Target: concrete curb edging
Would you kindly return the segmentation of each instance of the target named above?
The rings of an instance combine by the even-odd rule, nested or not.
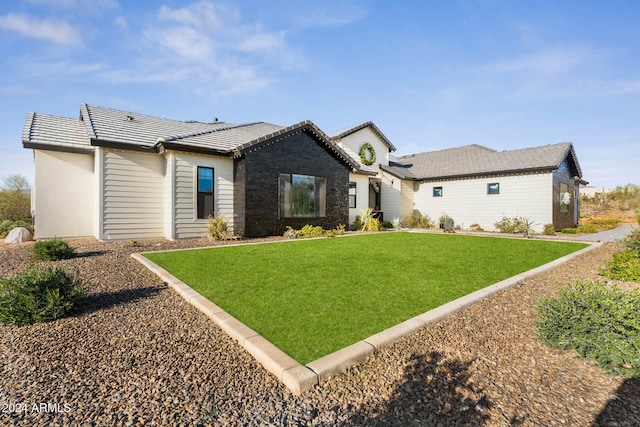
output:
[[[302,365],[256,332],[207,299],[162,268],[145,257],[143,253],[135,253],[131,256],[160,278],[191,304],[210,318],[226,333],[235,340],[263,366],[296,395],[300,395],[333,375],[361,362],[369,355],[418,330],[429,323],[434,323],[498,292],[531,277],[556,267],[579,255],[599,247],[602,243],[585,242],[590,246],[528,271],[504,280],[469,294],[375,334],[367,338],[307,364]]]

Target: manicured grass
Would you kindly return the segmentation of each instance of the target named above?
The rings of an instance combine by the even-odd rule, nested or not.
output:
[[[269,340],[298,361],[304,364],[368,337],[389,327],[460,297],[583,248],[586,244],[535,240],[494,238],[458,235],[389,232],[340,238],[289,241],[280,243],[223,247],[164,253],[151,253],[144,255],[171,273]]]

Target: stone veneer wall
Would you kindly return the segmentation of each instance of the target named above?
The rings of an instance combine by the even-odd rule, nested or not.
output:
[[[249,237],[280,235],[285,231],[287,226],[299,229],[308,224],[321,226],[326,229],[334,228],[339,224],[348,225],[348,193],[349,171],[347,166],[312,136],[304,132],[297,132],[271,144],[260,147],[254,151],[246,153],[236,160],[234,170],[234,193],[235,233]],[[326,216],[319,218],[279,218],[278,182],[280,173],[287,173],[326,177]]]

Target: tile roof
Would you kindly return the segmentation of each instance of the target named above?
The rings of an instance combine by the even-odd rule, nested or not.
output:
[[[59,116],[45,114],[29,113],[24,126],[22,136],[23,143],[25,148],[44,148],[74,152],[89,152],[94,150],[90,143],[90,139],[82,122],[78,120]]]
[[[364,128],[368,127],[389,147],[390,151],[396,151],[396,148],[384,134],[380,130],[372,121],[368,121],[361,124],[346,128],[330,132],[327,135],[333,140],[338,140],[344,137],[354,133]]]
[[[568,155],[575,176],[581,177],[582,173],[572,143],[562,143],[529,148],[504,151],[498,151],[475,144],[456,148],[447,149],[392,158],[389,166],[383,168],[393,174],[406,179],[427,179],[431,180],[486,175],[500,173],[516,173],[557,169]]]
[[[182,121],[162,118],[97,106],[82,104],[80,110],[80,120],[56,116],[29,113],[23,132],[23,147],[28,148],[36,148],[67,151],[85,151],[93,150],[95,146],[103,146],[134,150],[152,151],[157,152],[167,149],[236,156],[269,142],[296,132],[307,132],[345,163],[353,170],[360,170],[360,165],[312,122],[306,121],[287,127],[261,122],[249,123],[240,125],[221,122],[204,123],[195,121]]]

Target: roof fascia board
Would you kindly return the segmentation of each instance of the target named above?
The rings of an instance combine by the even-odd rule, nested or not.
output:
[[[79,154],[93,154],[95,151],[94,147],[88,148],[75,147],[67,146],[35,143],[26,141],[23,141],[23,147],[25,148],[42,150],[47,151],[65,152]]]
[[[519,175],[526,175],[540,173],[549,173],[556,169],[545,167],[543,168],[537,168],[521,169],[510,171],[494,171],[483,173],[464,174],[444,176],[428,177],[417,177],[416,180],[427,182],[430,181],[438,181],[457,180],[474,178],[497,177],[501,177]]]

